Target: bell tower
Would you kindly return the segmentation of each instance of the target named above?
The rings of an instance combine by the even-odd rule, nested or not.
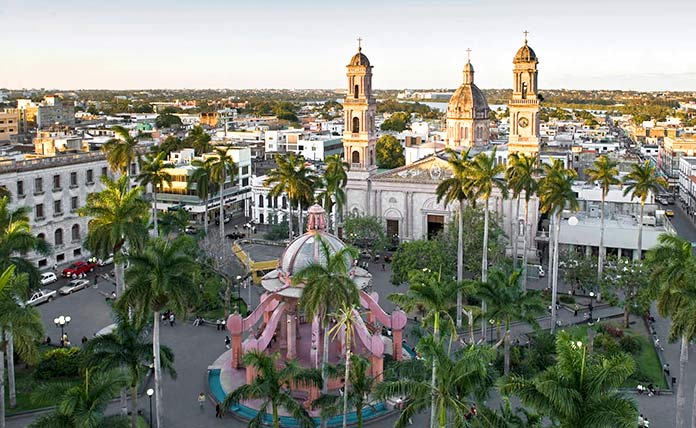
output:
[[[510,130],[508,148],[509,153],[521,152],[527,155],[533,155],[539,152],[540,145],[539,138],[541,100],[538,94],[537,80],[538,76],[538,59],[534,51],[528,46],[527,37],[529,32],[525,31],[524,45],[518,50],[513,60],[513,94],[508,104],[509,110]]]
[[[358,39],[359,44],[357,53],[351,59],[347,67],[347,90],[343,105],[344,113],[344,131],[343,136],[344,160],[349,163],[351,172],[371,172],[376,169],[375,150],[376,141],[375,130],[376,102],[372,94],[372,67],[368,59],[362,52],[361,39]]]

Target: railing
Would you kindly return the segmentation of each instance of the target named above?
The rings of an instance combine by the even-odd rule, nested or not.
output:
[[[87,152],[78,154],[58,155],[51,157],[47,157],[17,161],[15,160],[7,160],[0,162],[0,173],[5,172],[16,172],[61,166],[79,163],[91,162],[105,159],[105,154],[101,152]]]

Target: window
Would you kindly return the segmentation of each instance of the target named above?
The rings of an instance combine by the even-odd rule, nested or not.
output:
[[[73,251],[73,256],[76,257],[77,257],[81,255],[81,250],[82,249],[78,248]]]
[[[137,173],[137,167],[136,163],[132,163],[130,166],[131,176],[135,176]]]
[[[44,217],[44,209],[43,204],[37,204],[35,207],[35,217],[37,220],[45,218]]]
[[[18,197],[22,197],[25,195],[24,192],[24,182],[22,181],[17,181],[17,195]]]
[[[360,155],[358,151],[353,151],[352,154],[351,158],[351,162],[354,164],[359,164],[360,162]]]
[[[62,200],[57,200],[55,201],[54,202],[54,216],[62,215],[63,214],[62,205]]]
[[[71,233],[72,241],[79,241],[80,239],[80,227],[78,224],[74,224],[71,229]]]
[[[53,178],[53,190],[61,190],[61,176],[59,175],[54,175]]]
[[[38,267],[41,268],[46,267],[48,263],[47,260],[48,259],[41,259],[38,263]]]
[[[258,200],[258,204],[260,208],[263,208],[264,204],[264,200],[263,195],[259,195]]]
[[[287,209],[287,199],[284,195],[282,198],[282,209]]]
[[[242,167],[242,171],[241,175],[247,175],[249,172],[249,166],[247,165]]]
[[[43,193],[43,182],[41,177],[38,177],[34,179],[34,192],[35,194],[39,194]]]
[[[522,98],[525,99],[526,99],[527,91],[527,83],[525,82],[523,83],[522,84]]]
[[[245,187],[249,185],[249,179],[250,178],[246,177],[242,179],[242,187]]]
[[[57,246],[63,245],[63,232],[60,228],[56,230],[54,234],[54,245]]]
[[[108,172],[108,171],[107,167],[102,167],[101,171],[101,175],[102,177],[107,176]]]
[[[359,133],[360,129],[360,120],[358,117],[354,117],[352,121],[352,133]]]
[[[45,241],[45,234],[43,233],[39,233],[37,236],[38,239]]]
[[[93,170],[92,169],[88,169],[86,172],[86,183],[89,184],[94,184]]]
[[[70,175],[70,187],[73,188],[74,188],[78,186],[77,177],[77,172],[71,172]]]
[[[357,85],[354,85],[354,98],[356,98],[357,100],[359,93],[359,85],[355,84]]]
[[[63,253],[56,255],[56,262],[58,262],[59,263],[64,261],[65,259],[65,257]]]
[[[75,196],[73,197],[71,197],[71,212],[72,212],[76,211],[79,207],[79,197]]]

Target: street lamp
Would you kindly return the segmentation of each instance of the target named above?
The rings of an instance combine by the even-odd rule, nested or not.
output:
[[[589,316],[590,322],[592,322],[593,316],[593,301],[595,297],[595,293],[592,291],[591,290],[589,294],[590,298],[589,311]]]
[[[71,317],[69,316],[65,316],[61,315],[53,320],[56,327],[60,327],[61,331],[60,341],[61,347],[64,347],[66,341],[64,340],[65,338],[64,329],[66,325],[70,323],[71,319]]]
[[[150,412],[149,420],[149,424],[150,428],[152,428],[152,397],[154,393],[154,391],[152,388],[148,388],[150,389],[147,389],[146,393],[149,398]]]

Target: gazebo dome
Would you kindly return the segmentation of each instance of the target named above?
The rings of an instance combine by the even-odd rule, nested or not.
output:
[[[319,237],[328,244],[332,254],[336,253],[345,247],[345,244],[336,237],[324,231],[310,231],[295,239],[286,249],[282,255],[279,262],[279,268],[285,275],[290,276],[305,267],[311,264],[316,260],[320,263],[325,263],[325,258],[320,246]],[[346,260],[347,269],[351,266],[353,260]]]
[[[349,66],[365,66],[370,67],[370,62],[368,58],[361,52],[361,48],[359,48],[359,51],[352,57],[350,61]]]

